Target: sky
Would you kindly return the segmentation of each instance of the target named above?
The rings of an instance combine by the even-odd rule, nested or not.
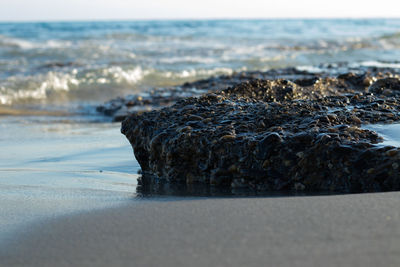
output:
[[[230,18],[357,18],[365,18],[376,17],[380,18],[391,17],[400,17],[400,0],[390,0],[328,0],[222,0],[102,0],[0,0],[0,21],[59,21],[82,20],[128,20],[151,19],[208,19],[213,18],[217,19]]]

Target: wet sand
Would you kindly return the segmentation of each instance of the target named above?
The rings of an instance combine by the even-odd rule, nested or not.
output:
[[[25,108],[13,108],[5,106],[0,106],[0,116],[66,116],[69,114],[65,111],[57,111],[41,110]]]
[[[130,204],[124,206],[70,216],[65,216],[39,223],[17,236],[0,248],[1,266],[167,266],[400,266],[400,192],[386,193],[327,196],[259,198],[160,198],[132,200]]]
[[[99,123],[95,121],[96,117],[79,117],[21,116],[7,116],[1,118],[0,131],[0,244],[6,239],[13,237],[16,231],[33,223],[48,218],[56,218],[63,215],[117,206],[130,200],[135,193],[138,165],[132,155],[132,151],[124,137],[120,134],[119,125],[108,123]]]

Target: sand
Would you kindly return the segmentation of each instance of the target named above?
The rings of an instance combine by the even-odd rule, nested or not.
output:
[[[1,266],[259,266],[400,266],[400,192],[386,193],[327,196],[258,198],[169,198],[133,199],[131,203],[123,206],[57,218],[38,223],[20,234],[0,248]]]

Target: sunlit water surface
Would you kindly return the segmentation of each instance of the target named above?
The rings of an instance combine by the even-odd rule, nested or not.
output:
[[[108,207],[120,204],[135,198],[138,164],[134,159],[131,147],[126,139],[119,131],[119,124],[93,122],[91,118],[80,119],[64,117],[0,117],[0,240],[15,229],[34,221],[65,214]]]
[[[370,124],[363,126],[363,128],[377,132],[383,139],[383,141],[377,145],[385,146],[389,146],[400,147],[400,125],[399,123],[395,123],[393,124]]]

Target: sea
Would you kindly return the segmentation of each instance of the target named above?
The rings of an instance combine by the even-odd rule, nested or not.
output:
[[[166,87],[213,76],[243,71],[260,70],[288,67],[317,70],[321,64],[347,63],[352,66],[373,66],[393,68],[400,68],[400,19],[279,19],[275,20],[204,20],[49,22],[0,23],[0,241],[12,236],[15,231],[25,225],[51,217],[111,206],[131,201],[140,201],[143,197],[136,191],[139,166],[125,137],[119,133],[120,125],[96,112],[96,107],[111,98],[149,91],[153,88]]]

